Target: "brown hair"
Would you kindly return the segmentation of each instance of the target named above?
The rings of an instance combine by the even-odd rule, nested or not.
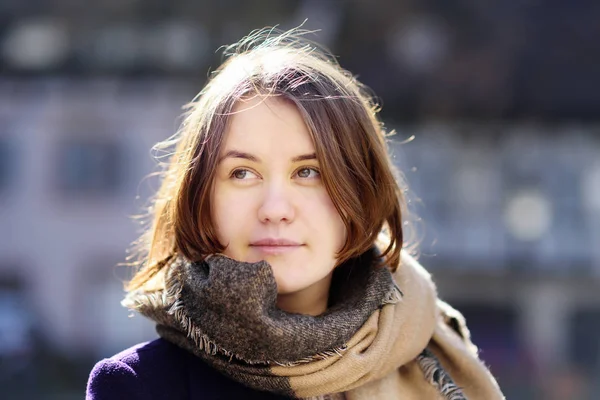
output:
[[[224,249],[218,241],[210,212],[210,193],[221,147],[233,106],[242,97],[256,94],[277,96],[293,103],[302,115],[314,142],[324,184],[347,229],[347,240],[337,256],[340,263],[367,251],[385,232],[386,242],[380,246],[387,266],[393,270],[397,268],[403,243],[402,216],[405,202],[387,150],[385,129],[377,116],[379,109],[366,88],[348,72],[342,69],[334,58],[315,44],[300,38],[303,33],[296,30],[275,34],[271,30],[262,30],[225,49],[226,60],[214,74],[199,95],[189,104],[181,128],[172,138],[158,144],[156,148],[170,150],[170,158],[162,177],[162,182],[150,209],[151,225],[138,241],[135,256],[139,269],[127,286],[129,291],[145,286],[177,253],[195,262]]]

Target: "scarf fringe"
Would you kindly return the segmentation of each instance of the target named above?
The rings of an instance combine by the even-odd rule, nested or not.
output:
[[[336,356],[341,357],[343,353],[347,350],[347,344],[328,350],[294,361],[281,362],[274,360],[248,360],[224,348],[210,338],[197,327],[185,311],[185,307],[181,299],[181,294],[183,286],[176,272],[176,269],[171,269],[165,280],[165,287],[167,288],[163,293],[163,300],[164,304],[171,304],[167,312],[178,322],[185,331],[187,337],[193,340],[198,349],[212,356],[219,354],[226,356],[230,362],[234,359],[244,362],[251,365],[276,365],[284,367],[291,367],[325,359]],[[397,295],[390,295],[391,301],[396,302]]]
[[[341,357],[348,348],[347,344],[294,361],[256,360],[248,360],[222,347],[207,335],[195,324],[186,311],[182,296],[184,286],[181,268],[183,261],[177,257],[173,257],[170,262],[165,274],[164,290],[147,293],[142,291],[131,293],[121,302],[125,307],[135,310],[161,324],[173,327],[179,325],[181,332],[195,344],[195,349],[205,353],[210,356],[224,355],[231,363],[234,359],[249,365],[258,365],[263,366],[276,365],[284,367],[292,367],[334,357]],[[426,379],[446,400],[467,400],[461,388],[457,386],[448,373],[444,369],[435,355],[429,349],[425,349],[418,355],[416,360]],[[393,287],[383,298],[381,306],[387,304],[395,304],[403,301],[404,294],[395,283]],[[326,399],[332,395],[317,396],[315,399]]]
[[[403,293],[398,286],[394,283],[394,287],[393,290],[388,293],[384,299],[382,305],[391,304],[395,304],[401,302],[403,298]]]
[[[192,339],[197,348],[209,355],[213,356],[221,354],[228,358],[230,362],[234,359],[252,365],[276,365],[284,367],[292,367],[304,364],[327,359],[331,357],[341,357],[348,348],[346,344],[329,350],[323,351],[301,359],[293,361],[259,360],[248,360],[224,348],[208,336],[195,324],[185,311],[185,306],[181,300],[181,294],[183,287],[174,264],[178,262],[178,258],[174,257],[169,264],[165,281],[165,291],[152,293],[138,293],[134,296],[129,296],[122,301],[122,305],[129,308],[145,314],[143,308],[149,303],[153,309],[167,308],[167,314],[172,316],[180,325],[188,338]],[[381,305],[394,304],[402,301],[403,293],[395,283],[394,288],[385,297]]]
[[[460,387],[457,386],[449,375],[440,364],[438,359],[430,350],[426,349],[417,357],[417,361],[420,367],[424,372],[426,380],[438,390],[446,400],[467,400]]]

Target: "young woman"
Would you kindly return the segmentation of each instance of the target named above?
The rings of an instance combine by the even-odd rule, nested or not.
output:
[[[141,241],[140,269],[129,283],[124,305],[155,321],[159,339],[132,347],[95,365],[88,382],[87,399],[265,399],[288,398],[347,399],[500,399],[504,398],[492,375],[478,358],[461,315],[438,298],[429,274],[403,250],[404,199],[387,153],[385,135],[374,104],[364,88],[331,57],[293,32],[277,34],[258,32],[227,49],[229,56],[191,105],[179,132],[162,146],[173,149],[153,206],[153,224]]]

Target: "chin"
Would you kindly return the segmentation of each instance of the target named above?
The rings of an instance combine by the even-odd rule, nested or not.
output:
[[[284,285],[280,285],[278,282],[277,287],[278,296],[279,295],[288,295],[296,293],[303,290],[306,287],[301,287],[289,285],[288,286]]]
[[[277,291],[279,295],[286,295],[295,293],[300,291],[306,288],[307,286],[301,284],[298,280],[288,279],[282,279],[275,274],[275,279],[277,286]]]

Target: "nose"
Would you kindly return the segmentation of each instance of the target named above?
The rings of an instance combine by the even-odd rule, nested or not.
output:
[[[293,221],[295,216],[295,208],[292,202],[292,194],[290,189],[281,184],[272,184],[270,185],[265,185],[264,195],[258,211],[258,217],[261,222],[266,223],[277,223],[284,222],[289,223]]]

